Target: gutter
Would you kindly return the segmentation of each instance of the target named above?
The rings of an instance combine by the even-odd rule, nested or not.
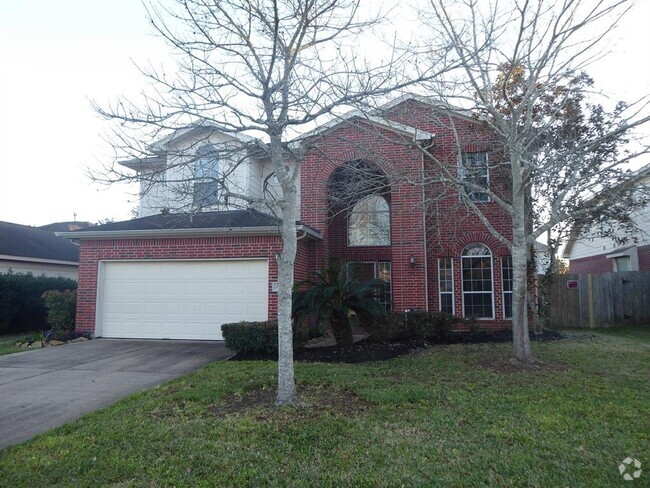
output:
[[[50,259],[32,257],[28,256],[0,255],[0,260],[14,261],[25,262],[31,262],[47,264],[67,265],[74,266],[78,266],[79,263],[76,261],[70,261]]]
[[[258,226],[256,227],[240,227],[206,228],[162,229],[119,230],[95,231],[56,232],[55,235],[59,237],[78,240],[99,240],[145,238],[186,237],[233,236],[272,235],[280,235],[280,229],[276,226]],[[317,240],[322,240],[322,234],[308,226],[300,225],[296,229]]]

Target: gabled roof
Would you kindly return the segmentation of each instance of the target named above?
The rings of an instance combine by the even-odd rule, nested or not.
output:
[[[173,142],[179,142],[194,135],[195,133],[205,131],[215,131],[244,143],[256,142],[255,138],[242,134],[225,131],[214,124],[207,123],[203,123],[174,131],[173,133],[154,142],[150,147],[155,153],[161,153],[166,151],[166,146]]]
[[[37,227],[40,229],[54,232],[67,231],[71,231],[89,227],[95,225],[91,222],[87,221],[70,221],[66,222],[58,222],[45,225]]]
[[[384,113],[401,104],[411,101],[430,107],[448,114],[463,118],[470,121],[479,122],[486,119],[475,112],[467,109],[452,105],[445,101],[431,97],[408,93],[400,96],[384,104],[379,108],[380,112]]]
[[[251,209],[240,210],[190,213],[158,214],[135,219],[118,222],[113,222],[71,232],[60,232],[56,235],[70,239],[102,239],[122,237],[128,238],[154,236],[187,236],[237,234],[253,235],[278,234],[282,221],[276,217]],[[316,238],[321,238],[320,233],[305,226],[299,226],[299,229]]]
[[[211,131],[219,133],[236,141],[247,144],[257,142],[258,140],[244,134],[226,132],[213,124],[204,123],[199,125],[190,126],[186,128],[177,130],[167,136],[157,140],[146,148],[154,154],[140,158],[135,158],[119,162],[119,164],[136,171],[144,171],[164,167],[167,162],[167,149],[170,143],[178,143],[191,137],[198,133]]]
[[[344,124],[349,124],[358,121],[363,122],[411,137],[415,140],[427,140],[435,138],[435,134],[418,129],[404,124],[398,123],[382,117],[367,114],[359,110],[354,110],[345,114],[319,126],[319,127],[296,138],[288,144],[299,144],[299,141],[312,138],[323,135],[335,129]]]
[[[79,259],[79,248],[69,241],[56,236],[54,232],[24,225],[0,221],[0,255],[6,259],[27,260],[31,258],[38,260],[57,261],[73,263],[77,263]]]
[[[584,224],[577,224],[572,227],[569,236],[568,240],[563,250],[562,255],[563,259],[568,259],[575,243],[580,237]],[[650,164],[647,164],[634,172],[632,177],[626,181],[633,181],[634,184],[642,183],[646,178],[650,177]],[[597,194],[592,200],[598,198]]]

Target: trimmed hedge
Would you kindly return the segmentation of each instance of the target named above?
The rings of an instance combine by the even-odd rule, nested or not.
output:
[[[372,323],[369,327],[371,332],[370,339],[376,342],[387,342],[401,340],[420,340],[441,341],[449,337],[455,327],[463,322],[461,318],[448,314],[437,312],[418,311],[399,313],[394,313],[385,321]]]
[[[236,352],[241,353],[247,352],[256,353],[270,353],[277,352],[278,348],[278,326],[277,321],[271,321],[249,322],[243,321],[236,323],[228,323],[222,325],[222,332],[225,342],[226,347]],[[317,337],[323,333],[316,328],[305,325],[294,324],[293,329],[293,343],[296,348],[303,346],[310,338]]]
[[[24,332],[34,330],[43,330],[48,328],[46,323],[47,311],[42,295],[49,290],[76,290],[78,284],[72,279],[57,277],[35,276],[31,274],[9,273],[0,275],[0,334]]]

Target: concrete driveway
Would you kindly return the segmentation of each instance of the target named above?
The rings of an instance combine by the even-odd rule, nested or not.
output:
[[[131,393],[165,382],[187,372],[195,370],[210,362],[225,359],[233,354],[220,342],[190,341],[121,340],[100,339],[91,341],[76,343],[0,356],[0,449],[29,439],[34,436],[95,410],[112,404]]]

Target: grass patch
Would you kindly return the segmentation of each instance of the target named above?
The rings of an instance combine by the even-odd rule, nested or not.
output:
[[[570,333],[569,340],[534,344],[534,352],[543,364],[538,370],[514,371],[503,367],[510,352],[510,344],[489,344],[434,346],[422,353],[390,361],[360,364],[298,364],[296,370],[304,398],[312,407],[269,409],[277,366],[271,362],[218,362],[174,381],[130,397],[114,405],[0,453],[0,486],[329,486],[616,486],[623,483],[616,467],[628,455],[650,466],[650,346],[643,331],[615,334],[593,331]]]
[[[20,348],[15,346],[17,341],[22,341],[26,337],[30,335],[30,333],[20,333],[22,334],[0,335],[0,355],[3,355],[18,352],[24,351],[27,349]]]

